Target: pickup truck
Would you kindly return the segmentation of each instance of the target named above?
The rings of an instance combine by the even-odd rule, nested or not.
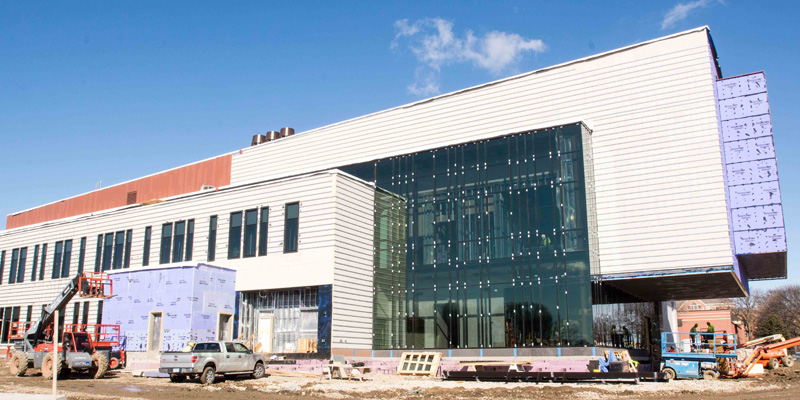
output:
[[[241,375],[248,374],[257,380],[265,375],[265,364],[260,354],[255,354],[240,342],[210,341],[197,343],[191,352],[163,352],[160,359],[159,372],[169,374],[171,382],[183,382],[188,376],[191,380],[199,377],[201,384],[213,384],[217,374],[228,375]]]

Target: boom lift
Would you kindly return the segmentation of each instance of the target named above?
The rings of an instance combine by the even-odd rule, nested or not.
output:
[[[756,346],[751,353],[747,354],[746,358],[742,362],[734,363],[734,368],[731,369],[730,374],[733,377],[747,377],[763,375],[763,360],[768,359],[777,360],[776,357],[768,358],[775,354],[783,354],[784,351],[796,346],[800,346],[800,336],[792,339]]]
[[[23,376],[28,368],[39,368],[46,379],[52,379],[54,373],[60,377],[65,376],[72,370],[86,372],[94,379],[99,379],[104,375],[109,365],[108,358],[101,352],[95,351],[92,340],[87,332],[64,331],[63,342],[58,345],[58,356],[54,357],[53,352],[54,344],[45,333],[54,321],[54,314],[56,310],[63,312],[67,304],[76,294],[84,298],[110,298],[113,292],[111,279],[101,273],[86,273],[72,278],[51,304],[44,309],[39,320],[31,324],[27,331],[22,336],[22,340],[17,343],[11,359],[10,372],[17,376]]]

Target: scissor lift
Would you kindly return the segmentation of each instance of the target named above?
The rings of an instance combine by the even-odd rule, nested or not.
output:
[[[720,375],[720,362],[724,363],[725,367],[736,360],[736,336],[719,333],[701,333],[661,332],[661,356],[662,360],[660,368],[667,379],[683,378],[690,379],[717,379]],[[733,343],[726,343],[729,336],[733,338]]]

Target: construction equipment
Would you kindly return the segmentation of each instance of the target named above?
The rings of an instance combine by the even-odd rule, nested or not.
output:
[[[720,375],[721,369],[725,372],[729,371],[729,365],[737,359],[736,346],[736,338],[733,336],[733,343],[727,343],[728,335],[721,333],[697,333],[661,332],[661,355],[662,361],[660,367],[661,371],[667,379],[683,378],[694,379],[717,379]]]
[[[69,324],[64,327],[64,332],[86,332],[92,344],[93,352],[100,352],[105,356],[109,363],[108,369],[123,368],[126,362],[126,352],[124,346],[124,337],[120,335],[120,325],[98,324]]]
[[[92,340],[87,332],[75,332],[65,331],[62,343],[54,344],[45,333],[54,321],[54,315],[56,311],[62,312],[71,299],[76,295],[86,298],[109,298],[113,292],[111,279],[107,275],[100,273],[88,273],[72,278],[51,304],[43,309],[40,319],[32,323],[15,345],[10,364],[10,372],[17,376],[23,376],[28,368],[39,368],[46,379],[52,379],[54,374],[65,378],[71,370],[88,372],[91,377],[97,379],[104,375],[108,367],[108,358],[102,353],[95,350]],[[53,355],[54,346],[59,354]]]
[[[773,360],[777,360],[777,358],[764,358],[771,357],[772,354],[782,354],[790,348],[800,345],[800,337],[790,339],[756,346],[746,356],[743,361],[734,363],[729,373],[730,377],[753,377],[763,375],[763,366],[762,361],[766,359]],[[793,364],[793,359],[789,362]]]
[[[782,364],[787,367],[791,367],[794,363],[794,359],[788,355],[788,348],[783,348],[765,352],[763,353],[759,362],[765,369],[776,369]],[[754,350],[759,345],[764,345],[784,342],[787,340],[780,334],[776,334],[752,340],[741,345],[739,350],[740,354],[739,359],[740,361],[746,359]]]

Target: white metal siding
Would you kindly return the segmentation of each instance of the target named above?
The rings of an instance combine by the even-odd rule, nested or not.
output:
[[[321,173],[288,180],[272,182],[175,199],[158,204],[122,209],[0,232],[0,250],[6,250],[5,266],[0,287],[0,307],[20,306],[23,321],[28,304],[34,306],[34,319],[38,319],[42,304],[49,304],[66,284],[68,279],[51,279],[54,250],[54,242],[72,238],[71,277],[76,275],[81,236],[87,237],[84,271],[94,271],[97,234],[133,229],[130,269],[142,268],[142,261],[145,226],[152,226],[150,267],[159,267],[159,258],[162,223],[195,219],[193,262],[206,262],[210,215],[218,215],[216,261],[210,263],[240,270],[242,276],[237,276],[237,290],[264,289],[329,284],[333,284],[334,198],[332,191],[333,173]],[[270,206],[268,256],[227,260],[229,221],[231,212]],[[300,201],[299,230],[299,249],[297,253],[283,254],[284,205],[296,201]],[[12,249],[28,246],[24,283],[8,284]],[[44,281],[30,282],[34,245],[48,243]],[[94,324],[97,308],[93,300],[89,321]],[[72,303],[65,310],[67,323],[71,323]]]
[[[336,196],[335,224],[336,228],[335,247],[335,261],[332,307],[332,348],[372,349],[373,287],[373,250],[374,188],[342,174],[336,178],[335,188]]]
[[[733,263],[725,201],[725,192],[713,88],[714,84],[706,29],[700,29],[575,62],[358,118],[250,148],[233,155],[231,184],[308,171],[345,165],[457,143],[584,120],[592,127],[601,274],[726,265]]]

